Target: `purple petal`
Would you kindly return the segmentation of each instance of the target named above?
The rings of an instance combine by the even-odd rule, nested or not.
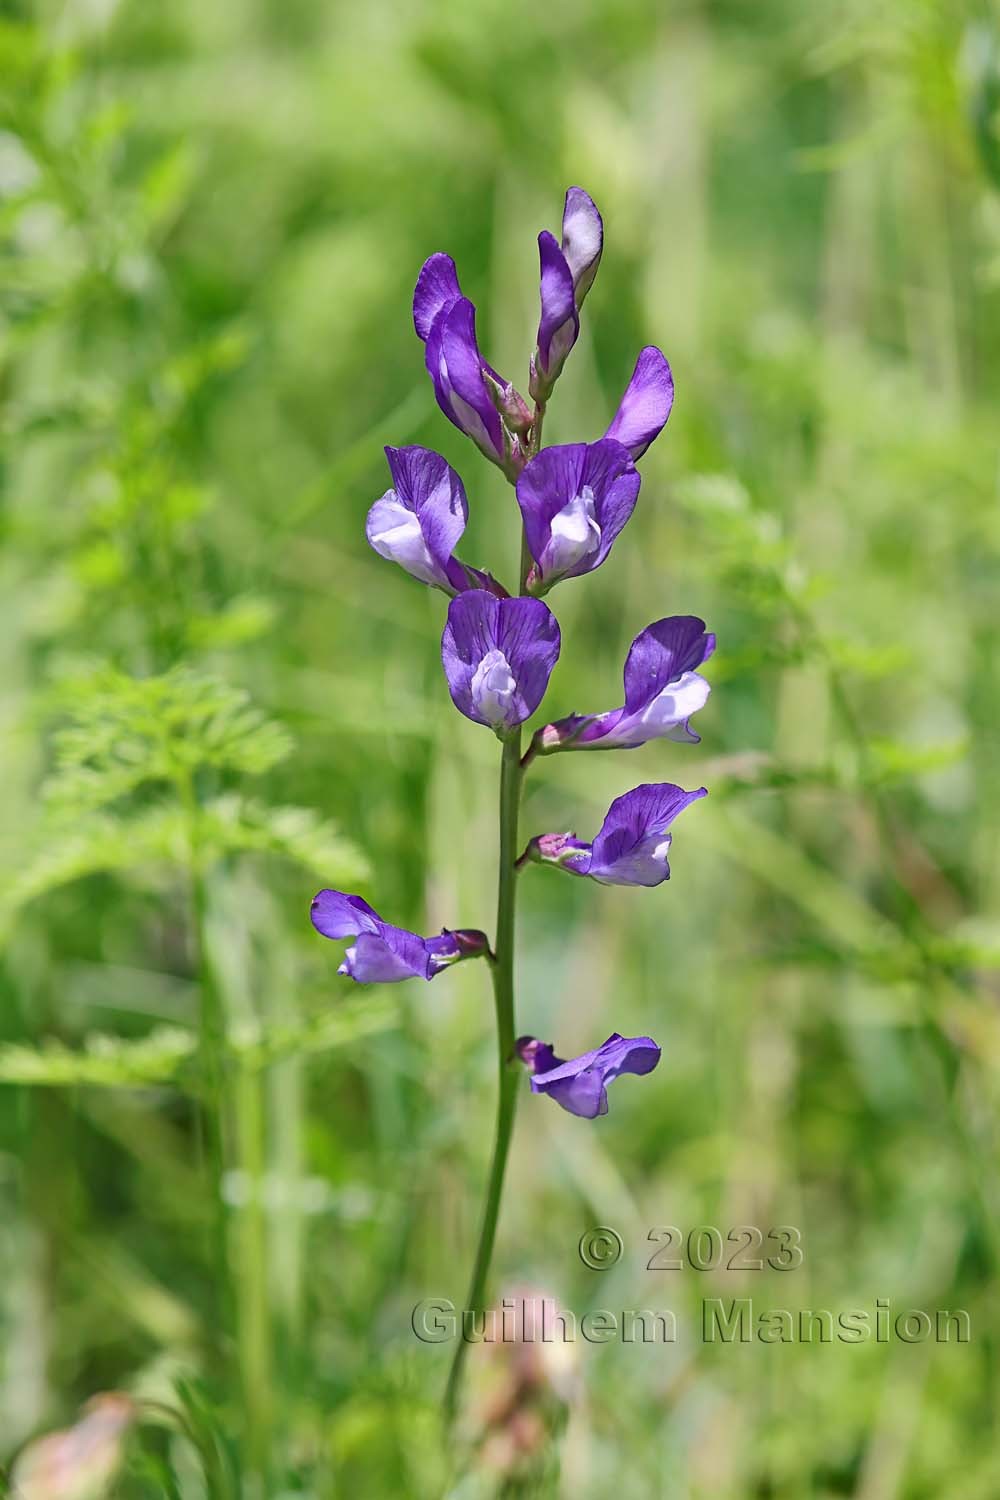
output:
[[[574,291],[574,279],[563,253],[553,235],[546,230],[539,235],[541,313],[537,336],[538,364],[547,382],[552,383],[558,375],[579,334],[579,320]]]
[[[416,934],[383,923],[378,933],[363,932],[353,945],[346,950],[343,962],[338,971],[359,983],[383,983],[396,982],[411,978],[431,979],[436,971],[425,941]]]
[[[660,1061],[661,1049],[650,1037],[625,1038],[615,1033],[600,1047],[544,1072],[536,1072],[531,1079],[532,1092],[549,1094],[565,1109],[581,1117],[594,1118],[607,1112],[606,1086],[623,1073],[643,1075],[653,1071]]]
[[[521,597],[501,599],[483,590],[471,590],[455,597],[451,602],[442,641],[442,659],[451,697],[462,714],[501,733],[528,719],[540,703],[560,650],[559,624],[540,600]]]
[[[348,894],[325,888],[319,892],[313,900],[310,913],[312,924],[321,935],[332,939],[378,931],[382,921],[377,914],[360,896]]]
[[[450,591],[449,571],[452,549],[464,532],[469,510],[461,479],[440,455],[423,447],[385,448],[394,486],[370,507],[366,525],[367,540],[377,553],[397,563],[421,581]]]
[[[562,225],[562,251],[571,272],[575,288],[576,306],[580,307],[595,278],[599,266],[603,248],[603,222],[594,202],[582,188],[575,186],[567,190]]]
[[[457,427],[472,439],[492,461],[501,460],[504,453],[503,430],[500,416],[490,397],[483,375],[485,366],[476,342],[475,309],[469,299],[461,298],[440,311],[432,326],[426,344],[426,363],[440,408]]]
[[[462,296],[454,262],[450,256],[440,252],[431,256],[424,264],[419,274],[413,297],[413,316],[415,328],[419,338],[426,343],[438,314]]]
[[[671,839],[668,829],[679,813],[692,802],[707,795],[705,787],[689,792],[673,784],[641,784],[613,802],[594,842],[589,874],[601,883],[654,886],[670,877],[667,855]]]
[[[516,493],[524,524],[527,543],[537,569],[536,576],[542,590],[562,578],[579,576],[601,565],[634,509],[641,481],[628,450],[614,440],[604,439],[594,444],[557,445],[542,450],[525,468],[517,480]]]
[[[669,364],[660,350],[654,346],[647,346],[640,353],[632,376],[615,416],[605,436],[621,442],[637,461],[643,455],[665,425],[673,403],[674,387]]]
[[[659,694],[668,683],[675,682],[688,672],[692,672],[711,656],[716,643],[714,634],[706,632],[704,620],[693,616],[674,616],[659,620],[644,629],[632,642],[624,668],[625,708],[630,713],[637,712]]]

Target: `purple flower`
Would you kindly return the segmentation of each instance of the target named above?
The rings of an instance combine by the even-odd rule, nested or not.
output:
[[[489,951],[485,934],[475,930],[442,931],[440,935],[427,939],[383,921],[361,897],[324,888],[313,900],[310,914],[313,925],[320,934],[331,939],[355,937],[356,941],[348,947],[338,971],[360,983],[387,983],[418,976],[428,981],[443,969],[465,958],[479,956]]]
[[[558,243],[550,232],[544,230],[539,236],[541,314],[537,336],[537,347],[529,390],[535,400],[546,401],[579,334],[579,320],[572,272]]]
[[[453,259],[441,252],[428,258],[421,270],[414,293],[413,312],[415,330],[426,346],[425,359],[439,406],[449,420],[473,440],[490,460],[503,465],[506,456],[503,423],[487,386],[487,375],[503,389],[507,384],[484,361],[477,346],[474,305],[462,295]]]
[[[623,1073],[642,1075],[652,1072],[660,1062],[661,1048],[649,1037],[625,1038],[614,1032],[602,1046],[569,1061],[556,1057],[550,1045],[529,1037],[518,1039],[516,1050],[531,1072],[532,1092],[548,1095],[570,1113],[585,1118],[593,1118],[608,1113],[606,1085]]]
[[[670,366],[661,351],[654,346],[647,346],[640,353],[631,379],[605,437],[615,439],[629,449],[635,461],[640,458],[659,434],[668,419],[673,402],[674,388]]]
[[[697,744],[700,737],[690,729],[690,716],[705,705],[710,693],[710,684],[695,670],[709,658],[717,645],[715,635],[705,631],[705,622],[696,616],[675,616],[652,623],[633,640],[624,667],[625,704],[620,708],[592,717],[575,715],[544,727],[536,736],[536,750],[543,754],[556,750],[632,748],[661,737]]]
[[[527,583],[533,592],[543,593],[561,578],[577,576],[594,570],[603,562],[634,509],[641,481],[629,452],[617,441],[605,439],[593,444],[570,444],[546,448],[528,463],[517,480],[516,493],[522,515],[528,547],[535,562]]]
[[[418,580],[452,593],[463,585],[453,580],[452,571],[457,565],[452,553],[468,522],[468,503],[461,479],[439,454],[419,446],[396,448],[386,446],[385,450],[394,486],[372,505],[367,518],[366,533],[370,546],[383,557],[396,562]]]
[[[690,803],[707,795],[705,787],[689,792],[669,783],[641,785],[613,801],[593,844],[579,840],[573,833],[543,835],[533,838],[518,861],[519,866],[530,860],[555,865],[579,876],[588,876],[604,884],[654,887],[671,877],[667,854],[671,843],[670,824]]]
[[[541,312],[529,391],[535,400],[545,403],[579,334],[579,309],[596,275],[603,244],[603,225],[598,210],[584,190],[574,186],[566,193],[561,246],[550,232],[544,230],[539,236]]]
[[[554,616],[540,600],[525,597],[499,598],[483,590],[473,590],[457,595],[450,603],[442,643],[442,660],[451,696],[457,708],[468,718],[492,728],[501,737],[531,716],[542,700],[560,649],[560,631]]]

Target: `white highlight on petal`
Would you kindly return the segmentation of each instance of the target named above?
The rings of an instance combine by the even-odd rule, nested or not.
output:
[[[651,886],[660,883],[669,872],[667,857],[673,836],[668,832],[657,842],[653,844],[654,835],[644,841],[605,870],[591,872],[599,884],[629,884]]]
[[[505,724],[516,690],[517,684],[509,663],[501,650],[494,648],[485,655],[476,669],[471,682],[471,692],[473,704],[477,711],[490,726],[496,728]]]
[[[710,684],[696,672],[688,671],[675,681],[667,685],[640,713],[624,718],[604,743],[625,746],[637,746],[653,739],[672,735],[673,730],[705,705],[710,694]]]
[[[602,530],[596,519],[594,492],[588,485],[553,517],[550,529],[551,535],[540,560],[543,576],[549,578],[561,576],[600,548]]]
[[[417,515],[401,503],[394,491],[390,491],[371,507],[366,528],[368,540],[375,551],[388,560],[396,562],[415,578],[433,586],[447,584],[447,579],[431,555],[424,539]]]

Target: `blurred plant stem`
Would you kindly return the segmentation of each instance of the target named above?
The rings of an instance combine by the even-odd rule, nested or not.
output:
[[[515,1054],[514,971],[516,868],[519,811],[523,774],[520,764],[521,733],[519,728],[504,742],[501,765],[499,822],[500,838],[497,921],[492,968],[497,1029],[498,1091],[495,1138],[479,1240],[465,1307],[473,1313],[484,1310],[486,1285],[493,1251],[508,1154],[515,1116],[519,1078]],[[445,1394],[445,1419],[450,1426],[456,1414],[467,1345],[460,1332]]]
[[[178,774],[177,785],[188,821],[188,866],[196,974],[199,994],[199,1040],[204,1087],[199,1122],[203,1152],[211,1179],[212,1225],[212,1257],[215,1266],[222,1324],[229,1304],[226,1208],[223,1193],[225,1166],[226,1107],[224,1055],[225,1029],[221,992],[211,959],[208,931],[208,896],[200,834],[201,816],[193,775]]]
[[[200,1047],[204,1086],[200,1124],[211,1181],[212,1221],[212,1262],[214,1266],[218,1343],[231,1348],[230,1331],[234,1328],[238,1380],[234,1383],[242,1391],[245,1469],[242,1477],[247,1500],[265,1500],[270,1482],[272,1421],[269,1299],[264,1185],[265,1167],[264,1076],[244,1058],[238,1062],[228,1055],[226,1009],[222,985],[212,956],[208,887],[200,835],[201,813],[193,775],[179,775],[178,787],[188,820],[189,871],[196,966],[200,998]],[[243,1188],[240,1210],[234,1226],[238,1247],[238,1274],[234,1274],[230,1254],[230,1225],[225,1193],[228,1167],[238,1167]]]

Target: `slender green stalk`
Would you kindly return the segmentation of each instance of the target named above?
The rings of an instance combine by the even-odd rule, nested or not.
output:
[[[499,815],[499,855],[497,919],[492,968],[497,1032],[498,1090],[494,1143],[478,1245],[465,1307],[470,1313],[483,1311],[518,1095],[519,1071],[514,1051],[516,1036],[514,996],[514,975],[518,824],[524,768],[521,762],[521,731],[519,727],[504,743],[501,764]],[[460,1331],[446,1389],[444,1405],[446,1422],[450,1425],[456,1414],[467,1345]],[[519,570],[520,590],[524,595],[533,560],[522,528]],[[529,447],[532,457],[540,450],[545,403],[537,403]]]
[[[500,796],[500,843],[497,922],[492,970],[497,1031],[498,1089],[495,1136],[480,1235],[466,1303],[467,1310],[477,1312],[484,1310],[486,1284],[492,1257],[507,1160],[515,1116],[519,1079],[514,1050],[515,1037],[514,989],[515,900],[518,823],[522,778],[520,762],[521,736],[519,729],[504,743],[501,767]],[[445,1394],[445,1415],[449,1424],[455,1417],[467,1345],[460,1332]]]

